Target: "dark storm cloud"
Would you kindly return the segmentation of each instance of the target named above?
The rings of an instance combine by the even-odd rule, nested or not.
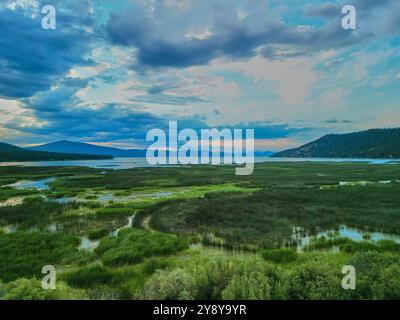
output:
[[[225,57],[233,59],[246,59],[254,56],[260,47],[265,47],[261,53],[265,58],[280,59],[292,58],[305,53],[311,54],[317,51],[331,49],[338,49],[356,45],[388,30],[382,30],[382,23],[374,19],[356,32],[345,30],[341,27],[341,8],[344,4],[327,3],[307,8],[304,13],[305,17],[312,17],[317,16],[326,18],[326,23],[322,26],[301,31],[292,26],[285,24],[276,17],[261,17],[256,8],[267,8],[266,2],[262,7],[253,6],[249,11],[249,15],[243,19],[239,19],[235,11],[218,7],[222,11],[217,14],[218,19],[213,20],[206,17],[215,15],[215,6],[204,4],[204,8],[194,7],[201,12],[187,10],[183,14],[194,17],[201,22],[205,20],[200,26],[209,25],[210,34],[203,38],[188,37],[187,33],[194,27],[185,20],[174,20],[178,14],[165,6],[161,7],[160,2],[155,2],[154,10],[148,11],[141,7],[119,14],[112,15],[106,26],[106,30],[111,41],[115,44],[136,48],[136,55],[137,61],[134,68],[141,69],[165,67],[182,68],[199,65],[204,65],[218,57]],[[381,10],[385,11],[392,26],[397,26],[396,11],[398,7],[395,2],[368,0],[355,0],[354,3],[361,18]],[[286,45],[294,52],[287,55],[274,54],[274,46]],[[165,28],[170,29],[170,34],[166,32]]]
[[[254,129],[255,135],[255,139],[272,139],[287,138],[296,134],[302,133],[309,132],[315,129],[310,127],[294,127],[286,123],[281,124],[281,123],[254,121],[256,122],[242,123],[236,124],[231,128],[238,129]]]
[[[71,138],[101,142],[131,139],[143,143],[147,133],[150,129],[157,128],[167,131],[169,121],[178,121],[179,130],[186,128],[195,129],[200,135],[200,130],[210,128],[204,116],[196,114],[189,117],[180,117],[173,114],[158,116],[148,112],[141,111],[139,106],[134,104],[128,105],[123,105],[112,103],[97,105],[87,105],[79,99],[77,92],[88,85],[88,81],[79,79],[68,78],[58,81],[55,89],[43,92],[25,100],[24,108],[26,113],[32,115],[42,123],[35,125],[29,125],[17,118],[5,124],[5,128],[17,130],[24,133],[43,137],[47,136],[60,139],[67,139]],[[287,124],[278,124],[271,122],[252,122],[217,127],[221,130],[225,128],[236,129],[255,129],[256,139],[266,139],[285,138],[294,134],[308,132],[311,128],[294,128]]]
[[[341,12],[341,8],[338,4],[330,3],[325,3],[319,6],[313,6],[306,10],[306,16],[313,17],[322,17],[330,19],[333,19],[338,16],[338,12]]]
[[[73,66],[87,64],[93,64],[93,62],[84,58],[84,54],[87,52],[90,41],[90,37],[88,33],[82,30],[83,26],[90,24],[90,20],[84,19],[83,21],[71,16],[61,14],[57,15],[57,30],[42,30],[41,25],[41,16],[33,18],[20,9],[12,10],[5,9],[0,11],[0,97],[7,98],[18,98],[29,97],[40,91],[49,89],[53,83]],[[73,27],[78,24],[79,28]]]
[[[161,67],[171,66],[174,67],[186,67],[194,65],[202,65],[207,63],[218,56],[222,55],[234,58],[252,57],[255,53],[254,49],[263,43],[270,37],[281,30],[281,26],[277,25],[264,32],[251,32],[245,28],[239,27],[228,33],[216,35],[206,39],[183,39],[179,42],[169,42],[160,38],[155,39],[155,34],[151,33],[152,28],[150,19],[145,20],[141,19],[138,21],[130,16],[136,13],[131,13],[121,16],[113,15],[109,21],[107,26],[107,30],[111,40],[114,43],[126,46],[133,46],[139,48],[138,57],[139,63],[144,66]]]
[[[167,130],[169,120],[178,120],[181,126],[193,128],[207,128],[202,118],[196,115],[192,117],[177,119],[175,115],[158,116],[148,112],[141,111],[140,106],[132,104],[124,105],[113,103],[94,105],[88,105],[79,99],[77,92],[88,85],[88,80],[68,78],[57,81],[55,89],[41,92],[30,98],[23,99],[25,115],[30,115],[39,120],[41,124],[27,125],[22,119],[18,117],[4,125],[5,128],[17,130],[26,134],[44,137],[48,136],[53,138],[66,139],[70,138],[102,142],[106,142],[121,139],[131,139],[143,142],[149,130],[155,128]]]
[[[137,55],[138,63],[137,67],[169,67],[182,68],[197,65],[203,65],[220,56],[236,59],[250,58],[256,54],[256,49],[265,44],[277,45],[282,44],[291,45],[299,49],[314,49],[318,50],[336,47],[343,47],[358,42],[363,39],[365,35],[354,35],[345,31],[341,28],[339,19],[320,29],[312,30],[308,32],[299,32],[281,23],[271,23],[262,30],[252,31],[243,26],[239,25],[228,32],[214,35],[206,39],[190,39],[182,38],[177,41],[169,42],[152,33],[151,22],[147,20],[138,25],[134,18],[128,19],[127,14],[120,16],[114,15],[107,24],[107,31],[112,41],[117,44],[136,47],[138,51]]]

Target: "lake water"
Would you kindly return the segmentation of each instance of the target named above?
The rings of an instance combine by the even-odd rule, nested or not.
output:
[[[358,229],[349,227],[342,225],[338,229],[334,229],[320,232],[316,235],[312,236],[306,235],[299,229],[298,230],[294,229],[293,238],[294,242],[297,243],[297,250],[301,251],[314,239],[324,237],[329,239],[331,234],[334,234],[341,237],[348,238],[356,242],[365,241],[364,236],[368,234],[369,241],[390,240],[400,244],[400,235],[391,234],[380,232],[368,232]]]
[[[127,169],[145,167],[153,167],[147,162],[146,158],[113,158],[115,159],[101,160],[87,160],[65,161],[49,161],[27,162],[0,162],[0,166],[37,166],[41,167],[58,166],[82,166],[103,169]],[[283,158],[261,157],[255,157],[255,163],[265,162],[269,162],[273,163],[278,162],[330,162],[339,163],[344,162],[359,163],[382,164],[400,163],[400,160],[388,159],[363,159],[329,158]]]

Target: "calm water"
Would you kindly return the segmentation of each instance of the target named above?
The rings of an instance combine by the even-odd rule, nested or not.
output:
[[[113,158],[115,159],[101,160],[93,160],[59,161],[49,161],[27,162],[0,162],[0,166],[37,166],[41,167],[54,166],[82,166],[105,169],[126,169],[144,167],[152,167],[147,163],[146,158]],[[400,163],[400,160],[386,159],[362,159],[328,158],[282,158],[260,157],[255,157],[255,163],[266,162],[332,162],[336,163],[345,162],[359,163],[361,162],[375,164],[381,164]]]
[[[12,187],[16,189],[23,190],[33,189],[42,190],[49,190],[50,188],[48,184],[56,180],[55,178],[46,178],[48,179],[38,180],[34,181],[26,180],[19,181],[15,183],[7,185],[7,186]]]
[[[305,235],[300,232],[298,233],[294,232],[293,239],[297,244],[298,251],[302,251],[313,239],[324,237],[328,239],[332,233],[341,237],[345,237],[357,242],[364,241],[364,236],[367,235],[369,236],[369,241],[390,240],[400,244],[400,235],[391,234],[380,232],[369,232],[363,231],[359,229],[348,227],[342,224],[338,230],[334,229],[321,232],[314,236]]]

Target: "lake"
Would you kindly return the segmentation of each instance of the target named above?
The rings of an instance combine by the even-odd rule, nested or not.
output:
[[[49,161],[27,162],[0,162],[0,166],[24,166],[28,167],[33,166],[45,167],[54,166],[82,166],[101,169],[126,169],[146,167],[152,167],[152,165],[148,164],[145,158],[113,158],[115,159],[97,160],[85,160],[63,161]],[[388,159],[362,159],[328,158],[283,158],[261,157],[255,157],[255,163],[266,162],[335,162],[333,163],[348,162],[359,163],[361,162],[373,164],[385,164],[400,163],[400,160]]]

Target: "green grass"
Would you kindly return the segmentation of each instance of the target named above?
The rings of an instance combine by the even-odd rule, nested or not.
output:
[[[61,204],[45,201],[41,198],[37,197],[35,198],[28,198],[20,205],[16,206],[0,207],[0,225],[17,225],[21,229],[28,229],[33,227],[44,228],[53,222],[66,211],[77,207],[76,203],[68,204]]]
[[[0,190],[0,201],[4,201],[14,197],[26,196],[31,195],[37,193],[33,190],[21,190],[15,189],[11,187],[1,187]]]
[[[252,242],[264,246],[278,246],[291,238],[293,227],[301,227],[313,234],[318,230],[327,230],[342,225],[371,230],[381,230],[391,233],[400,234],[400,183],[357,187],[345,187],[326,189],[312,187],[270,188],[251,193],[222,193],[210,194],[204,197],[182,201],[170,201],[146,210],[138,215],[152,215],[150,226],[161,231],[186,234],[193,234],[211,232],[230,241],[237,242]]]
[[[172,254],[188,248],[188,244],[186,240],[178,237],[175,235],[169,235],[157,232],[153,232],[137,229],[127,229],[120,231],[117,237],[110,237],[101,240],[100,245],[96,248],[95,252],[101,259],[105,265],[112,266],[119,266],[129,264],[136,264],[141,262],[146,258],[156,256],[164,256]]]
[[[73,237],[57,233],[23,232],[18,232],[10,234],[0,234],[0,278],[4,281],[9,281],[14,280],[20,277],[42,277],[41,271],[43,266],[48,265],[56,265],[74,257],[77,253],[78,239]]]

